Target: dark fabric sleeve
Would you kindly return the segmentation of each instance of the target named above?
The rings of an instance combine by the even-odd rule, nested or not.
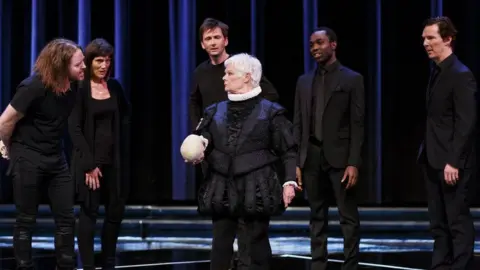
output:
[[[360,167],[362,162],[361,155],[361,151],[363,146],[364,140],[364,128],[365,100],[365,96],[364,83],[363,76],[358,75],[355,79],[353,88],[351,92],[350,103],[350,114],[351,136],[350,147],[349,151],[348,164],[350,166]]]
[[[297,148],[298,148],[293,135],[293,126],[291,122],[284,116],[285,111],[282,110],[275,113],[271,120],[271,138],[273,151],[280,157],[284,166],[285,177],[282,182],[283,183],[290,181],[296,181],[296,162]]]
[[[201,118],[193,133],[197,135],[202,136],[208,140],[208,145],[205,154],[208,154],[213,147],[213,139],[210,132],[209,131],[209,126],[211,122],[216,111],[216,108],[217,104],[213,104],[205,109],[204,111],[203,118]]]
[[[279,100],[279,95],[276,89],[272,83],[264,76],[261,77],[260,86],[262,90],[261,96],[266,99],[273,102],[278,102]]]
[[[294,106],[293,128],[293,136],[298,146],[299,152],[298,150],[296,161],[296,166],[300,168],[304,167],[303,166],[301,162],[301,156],[300,151],[302,139],[302,113],[300,93],[300,79],[298,79],[295,91]]]
[[[131,119],[131,105],[127,98],[126,98],[124,90],[120,83],[118,81],[114,79],[109,79],[112,80],[112,85],[114,86],[118,96],[119,109],[122,119],[121,125],[130,125]]]
[[[466,147],[471,146],[471,141],[475,131],[477,115],[476,93],[477,89],[476,81],[471,71],[460,73],[453,90],[454,116],[454,123],[453,136],[449,150],[448,163],[455,168],[459,168],[460,158],[465,151]]]
[[[112,79],[112,85],[117,93],[118,101],[119,111],[121,118],[119,130],[120,134],[120,156],[121,170],[122,174],[121,177],[126,183],[130,182],[130,168],[131,146],[131,112],[132,110],[131,105],[125,94],[124,90],[120,83],[116,79]]]
[[[25,115],[30,107],[36,99],[40,97],[44,94],[46,90],[40,85],[33,85],[35,84],[30,85],[22,83],[23,84],[19,84],[13,97],[10,104],[14,109],[24,115]]]
[[[196,73],[193,74],[193,79],[191,85],[191,90],[189,98],[189,114],[191,125],[192,130],[195,130],[195,128],[198,124],[200,120],[202,113],[202,98],[201,94],[196,77]]]
[[[83,132],[83,124],[85,111],[84,110],[84,95],[85,88],[79,88],[76,92],[76,98],[74,107],[72,111],[68,120],[68,126],[70,137],[72,141],[74,148],[79,150],[82,154],[81,158],[83,170],[86,172],[90,171],[96,168],[96,166],[93,154],[87,142]]]

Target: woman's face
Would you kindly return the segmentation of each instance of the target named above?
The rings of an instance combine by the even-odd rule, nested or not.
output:
[[[225,73],[224,78],[223,76],[225,91],[226,91],[233,94],[238,93],[242,93],[244,89],[248,87],[249,75],[239,71],[235,69],[234,65],[230,64],[226,66]]]
[[[107,76],[107,72],[109,71],[111,63],[111,57],[109,56],[98,56],[93,59],[91,69],[91,74],[92,78],[103,79]]]

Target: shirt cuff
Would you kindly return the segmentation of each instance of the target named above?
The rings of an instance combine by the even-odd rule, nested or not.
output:
[[[284,183],[283,186],[284,187],[288,185],[293,185],[295,188],[299,186],[297,185],[296,181],[288,181]]]

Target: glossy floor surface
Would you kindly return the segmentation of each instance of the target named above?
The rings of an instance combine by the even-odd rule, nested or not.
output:
[[[209,251],[211,243],[211,233],[208,219],[198,217],[191,208],[180,208],[129,207],[118,244],[117,269],[174,269],[178,270],[195,269],[209,269]],[[361,214],[365,224],[362,230],[360,269],[428,269],[432,242],[425,227],[427,221],[422,219],[425,209],[362,209]],[[308,210],[299,208],[290,210],[282,217],[272,221],[270,241],[274,255],[270,269],[293,269],[297,270],[310,269],[309,256],[310,242],[308,236]],[[53,246],[53,222],[49,216],[48,209],[42,207],[33,243],[36,269],[54,269],[55,261]],[[12,245],[11,229],[14,221],[12,208],[0,206],[0,269],[16,269]],[[343,242],[334,209],[332,209],[331,233],[329,239],[329,269],[341,269]],[[479,256],[475,257],[477,269],[480,269],[480,242],[476,241],[475,250]],[[100,245],[97,240],[95,247],[100,258]],[[81,263],[78,258],[78,266],[81,270]],[[475,211],[476,221],[479,214]],[[102,221],[97,225],[100,230]]]

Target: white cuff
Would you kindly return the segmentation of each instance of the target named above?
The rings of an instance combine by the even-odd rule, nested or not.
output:
[[[284,187],[288,185],[293,185],[296,189],[298,186],[296,182],[297,181],[288,181],[284,183],[283,186]]]

